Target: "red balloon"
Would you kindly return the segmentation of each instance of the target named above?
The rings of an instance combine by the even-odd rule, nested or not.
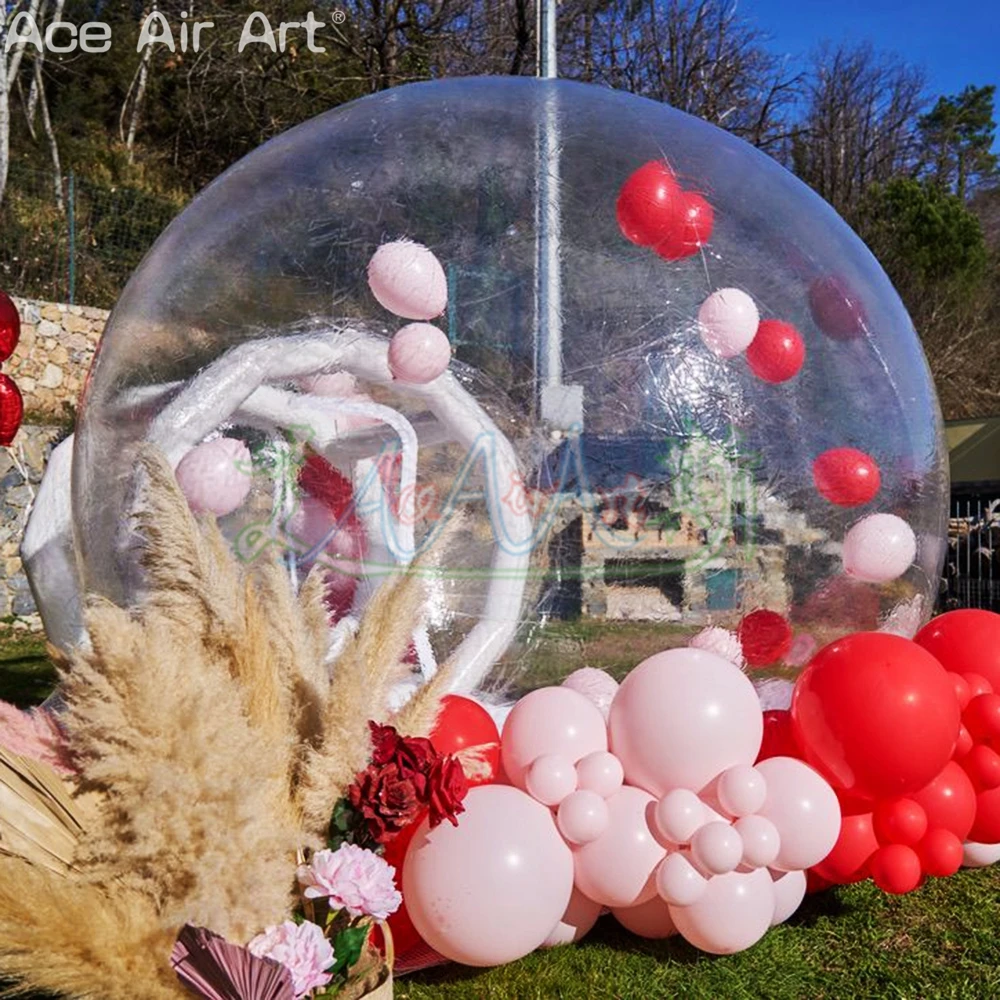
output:
[[[18,310],[11,298],[4,292],[0,290],[0,363],[6,361],[13,353],[19,341],[21,329],[21,320]]]
[[[480,753],[489,770],[487,775],[470,781],[471,785],[485,784],[494,780],[498,770],[500,758],[500,737],[496,724],[485,708],[472,699],[456,695],[448,695],[443,698],[441,711],[434,729],[430,736],[431,743],[441,754],[454,754],[471,747],[485,747]]]
[[[879,802],[873,813],[873,825],[880,844],[885,845],[896,843],[914,846],[923,839],[928,829],[928,818],[923,806],[912,798],[898,798]]]
[[[415,928],[409,916],[404,899],[399,908],[389,916],[387,922],[393,937],[395,949],[398,955],[403,955],[418,945],[422,944],[423,940]],[[393,880],[397,890],[402,892],[402,874],[407,850],[421,823],[416,822],[404,829],[386,845],[384,856],[386,862],[393,866],[395,870]]]
[[[830,502],[842,507],[853,507],[870,502],[878,493],[881,485],[880,471],[876,462],[867,454],[854,448],[844,447],[831,449],[820,454],[813,462],[813,478],[817,491]]]
[[[764,381],[776,384],[785,382],[795,376],[802,368],[805,357],[805,347],[802,337],[792,324],[772,319],[765,319],[759,323],[757,333],[745,353],[749,365],[754,374]]]
[[[839,837],[830,854],[813,869],[822,877],[835,884],[848,884],[864,880],[869,876],[869,860],[880,847],[874,831],[872,812],[843,814]]]
[[[1000,843],[1000,787],[980,792],[977,796],[977,805],[975,819],[967,838],[973,842],[989,844]]]
[[[970,751],[961,758],[961,765],[971,780],[977,791],[986,791],[1000,787],[1000,754],[984,744],[975,744]]]
[[[993,693],[993,686],[987,678],[978,673],[968,673],[963,675],[970,692],[970,699],[983,694]]]
[[[658,255],[668,260],[678,260],[693,255],[709,241],[714,225],[714,210],[707,200],[695,192],[683,192],[681,200],[680,224],[667,239],[657,244],[654,248]]]
[[[786,710],[773,709],[764,711],[763,715],[764,727],[762,745],[757,758],[757,762],[778,756],[801,757],[801,752],[796,744],[792,728],[790,712]]]
[[[670,167],[664,161],[651,161],[636,170],[624,183],[617,198],[616,215],[620,229],[628,240],[640,246],[655,246],[668,240],[678,238],[684,225],[683,212],[684,208],[683,193]]]
[[[738,625],[737,634],[741,644],[744,657],[750,667],[764,667],[781,660],[787,653],[791,646],[793,635],[792,627],[783,616],[776,612],[764,609],[758,609],[744,616]]]
[[[0,445],[7,446],[12,443],[21,425],[24,411],[23,397],[13,380],[6,374],[0,373]]]
[[[936,877],[949,877],[958,871],[963,862],[963,841],[951,831],[939,827],[930,830],[916,848],[924,873]]]
[[[973,749],[973,738],[964,725],[960,727],[959,734],[954,754],[954,759],[959,760],[967,755]]]
[[[790,708],[795,735],[807,762],[821,772],[833,786],[860,797],[874,799],[907,795],[924,787],[940,773],[952,756],[960,728],[960,713],[954,690],[945,670],[929,653],[909,640],[887,633],[861,632],[839,638],[819,651],[797,680]]]
[[[845,280],[839,276],[832,275],[814,280],[809,289],[809,303],[813,320],[822,332],[836,340],[851,340],[862,336],[867,330],[867,315],[858,295],[853,292]]]
[[[964,609],[945,613],[933,619],[916,634],[915,641],[935,656],[947,669],[963,675],[973,689],[973,694],[979,693],[970,675],[980,675],[988,681],[992,690],[1000,691],[1000,614],[980,609]]]
[[[976,791],[969,777],[958,763],[950,761],[936,778],[922,789],[912,794],[912,799],[920,804],[925,811],[930,828],[945,828],[963,841],[967,838],[976,814]]]
[[[974,740],[981,741],[1000,740],[1000,694],[993,693],[979,694],[971,699],[962,716],[963,723]]]
[[[920,885],[922,874],[921,859],[913,848],[898,844],[893,844],[879,849],[873,856],[871,862],[871,874],[876,885],[884,891],[891,894],[904,894],[912,891]]]
[[[961,710],[964,711],[972,697],[971,689],[966,679],[959,674],[950,671],[950,675]]]

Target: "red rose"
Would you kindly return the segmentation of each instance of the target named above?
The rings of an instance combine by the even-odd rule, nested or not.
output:
[[[373,750],[371,764],[377,767],[381,767],[390,762],[394,757],[401,738],[395,728],[391,726],[384,726],[370,720],[369,725]]]
[[[413,779],[405,777],[394,762],[381,767],[371,766],[359,775],[349,789],[349,798],[352,805],[363,816],[370,835],[375,842],[381,844],[388,842],[401,830],[415,822],[424,810],[423,798],[426,793],[426,778],[421,776],[419,792]]]
[[[379,767],[392,763],[398,766],[402,775],[409,778],[426,776],[438,755],[428,739],[416,737],[402,737],[393,726],[384,726],[370,721],[373,751],[372,766]]]
[[[461,764],[454,756],[441,756],[434,762],[429,775],[428,805],[430,813],[430,825],[432,829],[445,819],[457,826],[457,815],[464,811],[463,801],[469,790],[469,783]]]

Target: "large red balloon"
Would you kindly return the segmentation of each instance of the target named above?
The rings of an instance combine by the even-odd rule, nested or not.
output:
[[[876,462],[869,455],[857,449],[844,447],[830,449],[820,454],[813,462],[813,476],[817,491],[830,502],[842,507],[852,507],[867,503],[878,494],[881,484],[880,470]]]
[[[21,322],[19,313],[12,299],[4,292],[0,290],[0,363],[6,361],[13,353],[19,341],[21,328]]]
[[[14,439],[21,425],[24,411],[23,399],[19,389],[11,378],[5,374],[0,374],[0,445],[5,446],[10,445]]]
[[[761,667],[770,665],[780,660],[787,654],[793,639],[792,629],[787,620],[779,613],[764,609],[758,609],[744,616],[737,627],[737,633],[744,657],[750,667]]]
[[[914,640],[939,660],[949,670],[962,675],[975,674],[984,676],[995,691],[1000,691],[1000,614],[978,609],[964,609],[945,613],[933,619],[917,633]]]
[[[907,639],[886,633],[861,632],[835,640],[817,653],[796,683],[791,708],[794,733],[808,763],[821,772],[834,787],[864,798],[877,799],[906,795],[921,789],[941,773],[954,751],[960,727],[960,710],[953,686],[945,670],[928,652]]]
[[[792,324],[773,319],[765,319],[759,323],[757,333],[745,353],[748,364],[755,375],[764,381],[775,384],[784,382],[794,377],[802,368],[805,358],[805,347],[802,337]]]
[[[848,884],[864,880],[869,876],[869,860],[879,847],[873,826],[873,817],[871,812],[843,814],[838,839],[829,855],[813,869],[820,875],[833,884]]]
[[[920,791],[913,793],[910,797],[921,805],[926,813],[930,828],[945,828],[962,840],[967,838],[976,814],[976,793],[971,781],[963,769],[955,761],[949,761],[941,773]]]
[[[500,737],[496,724],[485,708],[472,699],[456,695],[449,695],[442,699],[442,707],[435,727],[430,736],[431,743],[441,754],[453,754],[472,747],[482,747],[481,756],[489,770],[488,774],[469,783],[473,785],[487,783],[494,780],[497,774],[500,758]]]
[[[617,220],[624,236],[636,245],[652,247],[680,237],[684,224],[683,214],[685,206],[684,195],[670,167],[664,161],[651,161],[638,168],[624,183],[619,194],[616,207]]]

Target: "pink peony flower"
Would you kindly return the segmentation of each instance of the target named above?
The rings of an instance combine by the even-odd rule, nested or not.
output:
[[[25,712],[0,700],[0,744],[9,751],[29,759],[47,764],[65,777],[77,773],[72,761],[66,738],[54,715],[41,708]]]
[[[704,629],[692,638],[689,643],[690,647],[714,653],[731,662],[742,669],[745,665],[742,647],[739,639],[735,633],[720,627],[711,626]]]
[[[333,977],[326,971],[336,962],[333,948],[318,925],[308,922],[297,925],[291,921],[286,921],[277,926],[268,927],[265,932],[248,943],[248,950],[256,957],[273,959],[288,968],[292,976],[296,998],[304,997],[314,989],[325,987]]]
[[[618,683],[605,671],[590,666],[577,669],[563,680],[562,685],[583,695],[597,707],[607,719],[610,710],[610,706],[618,690]]]
[[[382,921],[396,911],[402,902],[402,897],[395,887],[393,879],[395,869],[373,852],[352,844],[344,844],[335,851],[323,850],[314,855],[310,864],[299,868],[298,878],[307,899],[328,898],[333,909],[346,909],[352,916],[369,916]]]

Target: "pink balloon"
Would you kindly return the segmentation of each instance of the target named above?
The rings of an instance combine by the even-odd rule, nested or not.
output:
[[[232,513],[244,502],[252,487],[251,454],[243,442],[232,438],[220,437],[200,444],[187,453],[176,468],[176,479],[193,513],[209,513],[221,517]]]
[[[574,888],[565,914],[543,943],[545,948],[574,943],[583,938],[595,925],[603,909],[601,905],[589,899],[578,890]]]
[[[502,760],[505,772],[512,784],[523,789],[525,785],[525,771],[541,755],[558,754],[566,757],[574,764],[588,754],[607,750],[607,726],[599,710],[583,695],[565,687],[544,687],[531,692],[516,703],[504,723],[501,741]]]
[[[905,573],[914,561],[916,554],[916,539],[913,531],[907,522],[893,514],[879,513],[867,516],[852,526],[844,538],[842,556],[844,570],[850,576],[866,582],[883,583],[896,579]]]
[[[393,377],[400,382],[415,384],[426,384],[438,378],[447,368],[451,359],[451,346],[446,335],[438,327],[425,323],[414,323],[403,327],[392,337],[388,353],[388,363]]]
[[[738,764],[752,765],[759,751],[763,734],[763,716],[753,684],[736,666],[714,653],[688,648],[677,648],[653,655],[638,666],[625,678],[611,707],[609,722],[611,749],[622,762],[627,780],[659,797],[676,787],[701,791],[717,774]]]
[[[734,817],[746,816],[755,812],[763,805],[766,795],[766,788],[763,778],[753,766],[738,765],[728,769],[719,777],[716,789],[716,795],[720,804],[725,812]]]
[[[557,824],[562,835],[571,843],[581,845],[595,840],[606,832],[610,822],[609,809],[604,798],[592,791],[579,790],[564,798],[559,806],[557,817]]]
[[[567,911],[573,888],[573,855],[559,834],[550,811],[519,790],[506,785],[473,786],[464,801],[465,810],[457,827],[445,822],[431,830],[425,819],[409,847],[403,870],[403,892],[410,918],[421,937],[434,949],[451,960],[473,966],[500,965],[520,958],[542,945]]]
[[[697,830],[692,838],[691,845],[692,856],[702,869],[715,875],[725,874],[736,869],[743,858],[744,846],[739,833],[727,822],[709,822]]]
[[[621,925],[638,936],[648,939],[664,939],[677,934],[677,930],[670,915],[669,907],[657,896],[647,902],[634,907],[613,909],[612,914]]]
[[[839,802],[832,788],[817,772],[803,762],[791,757],[772,757],[756,765],[767,783],[767,799],[758,814],[774,823],[780,838],[780,851],[770,866],[779,870],[807,869],[823,860],[833,848],[840,834],[841,814]]]
[[[582,694],[594,703],[606,718],[611,704],[619,687],[618,682],[605,671],[590,667],[583,667],[573,672],[563,680],[562,685]]]
[[[759,313],[754,301],[747,293],[735,288],[724,288],[713,292],[700,306],[698,314],[699,331],[703,341],[714,353],[723,358],[730,358],[744,351],[755,337],[759,323]]]
[[[329,508],[314,496],[304,496],[286,524],[286,531],[289,536],[306,549],[311,549],[328,535],[336,523],[335,519]]]
[[[804,871],[799,870],[784,872],[771,872],[775,899],[775,912],[770,926],[776,926],[784,922],[795,913],[803,901],[807,888],[807,877]]]
[[[659,896],[666,903],[675,906],[689,906],[701,899],[707,889],[708,881],[694,866],[683,853],[672,853],[667,856],[658,868],[656,878],[656,889]]]
[[[443,268],[433,253],[426,247],[408,240],[399,240],[382,245],[377,249],[368,266],[368,282],[373,295],[384,308],[400,317],[416,320],[429,320],[442,314],[447,304],[447,281]]]
[[[966,842],[963,846],[963,866],[970,868],[981,868],[997,863],[1000,859],[1000,844],[985,844],[973,842]]]
[[[628,907],[637,905],[656,895],[654,872],[667,852],[650,830],[648,818],[651,814],[654,799],[640,789],[626,786],[608,800],[609,824],[604,834],[597,839],[576,849],[574,853],[576,886],[588,897],[608,907]]]
[[[751,815],[740,818],[734,825],[743,842],[742,863],[753,868],[767,867],[774,863],[780,849],[780,837],[777,829],[771,821],[759,815]]]
[[[576,790],[577,778],[574,763],[562,754],[547,754],[537,758],[526,771],[526,789],[529,794],[544,805],[552,807],[556,806]]]
[[[348,372],[340,371],[320,373],[300,378],[298,383],[302,391],[323,397],[334,398],[351,398],[359,395],[356,376]]]
[[[802,667],[806,665],[818,649],[818,644],[815,638],[807,633],[798,633],[794,638],[785,659],[788,666],[795,667]]]
[[[687,789],[678,788],[669,792],[659,800],[654,815],[657,829],[664,839],[677,844],[688,844],[696,831],[710,819],[710,815],[699,796]]]
[[[595,792],[604,798],[608,798],[622,787],[624,775],[621,763],[612,753],[598,751],[581,759],[576,766],[578,788]]]
[[[775,910],[775,894],[770,873],[765,869],[759,869],[750,873],[732,872],[710,879],[703,897],[689,906],[670,908],[671,916],[680,934],[690,943],[701,950],[714,954],[732,954],[746,949],[760,940],[770,927]]]

